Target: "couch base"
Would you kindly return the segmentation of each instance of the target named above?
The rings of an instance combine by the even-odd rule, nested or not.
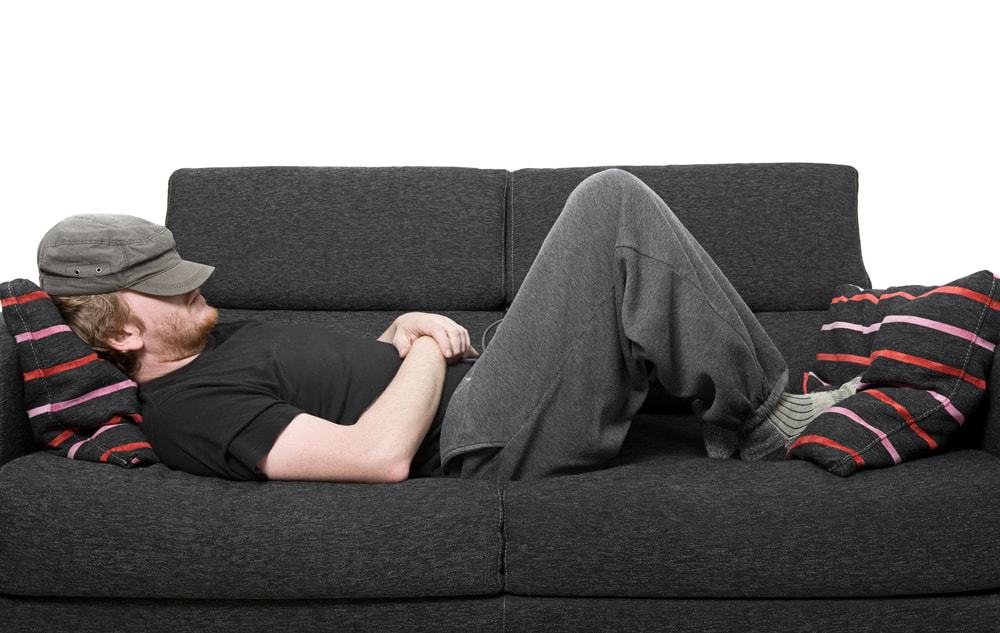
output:
[[[502,596],[400,600],[295,600],[273,601],[26,598],[0,595],[0,615],[8,630],[32,630],[43,625],[48,632],[123,631],[177,633],[187,631],[240,632],[293,630],[301,633],[340,631],[424,631],[436,633],[474,630],[478,633],[537,631],[597,632],[628,631],[720,633],[752,630],[774,632],[853,631],[886,633],[1000,631],[1000,592],[897,598],[792,600],[770,599],[717,600],[713,599],[647,599]]]

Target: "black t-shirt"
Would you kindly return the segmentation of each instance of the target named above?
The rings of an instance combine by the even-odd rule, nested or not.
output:
[[[255,466],[270,451],[277,437],[297,414],[304,412],[344,425],[352,425],[389,385],[402,363],[394,345],[317,325],[242,321],[217,325],[210,335],[206,347],[194,361],[164,376],[140,385],[139,396],[142,405],[143,427],[156,454],[167,466],[195,474],[242,480],[267,481],[267,476]],[[462,362],[448,365],[441,401],[430,429],[411,464],[410,478],[442,475],[439,448],[440,426],[452,393],[472,364]]]

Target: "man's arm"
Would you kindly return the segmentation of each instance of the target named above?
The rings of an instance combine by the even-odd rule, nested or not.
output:
[[[369,482],[398,482],[407,479],[411,462],[429,429],[440,402],[445,373],[445,360],[436,341],[430,336],[421,336],[416,340],[390,384],[353,425],[339,425],[327,420],[303,413],[296,417],[277,438],[270,452],[258,461],[258,467],[271,479]]]
[[[390,464],[396,464],[399,472],[407,474],[401,478],[406,479],[411,462],[429,430],[440,403],[446,372],[446,361],[437,342],[433,337],[424,335],[417,338],[393,379],[375,402],[362,413],[355,426],[359,427],[377,443],[384,447],[381,452],[388,457]]]

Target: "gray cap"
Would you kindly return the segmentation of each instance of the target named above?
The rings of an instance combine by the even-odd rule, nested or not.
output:
[[[48,294],[58,296],[108,293],[123,289],[161,296],[184,294],[201,286],[214,271],[214,267],[183,260],[177,253],[172,233],[165,227],[134,216],[111,214],[83,214],[68,217],[57,224],[46,233],[39,244],[37,254],[40,287]]]

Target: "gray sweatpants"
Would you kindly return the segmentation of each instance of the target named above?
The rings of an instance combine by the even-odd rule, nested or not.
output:
[[[595,468],[616,456],[654,378],[669,394],[690,400],[706,434],[706,444],[731,442],[764,420],[788,384],[788,370],[782,355],[723,273],[660,197],[639,178],[621,169],[608,169],[587,177],[571,192],[493,338],[453,394],[442,422],[440,444],[443,474],[447,476],[507,481],[572,474]],[[736,446],[718,447],[724,457]]]

